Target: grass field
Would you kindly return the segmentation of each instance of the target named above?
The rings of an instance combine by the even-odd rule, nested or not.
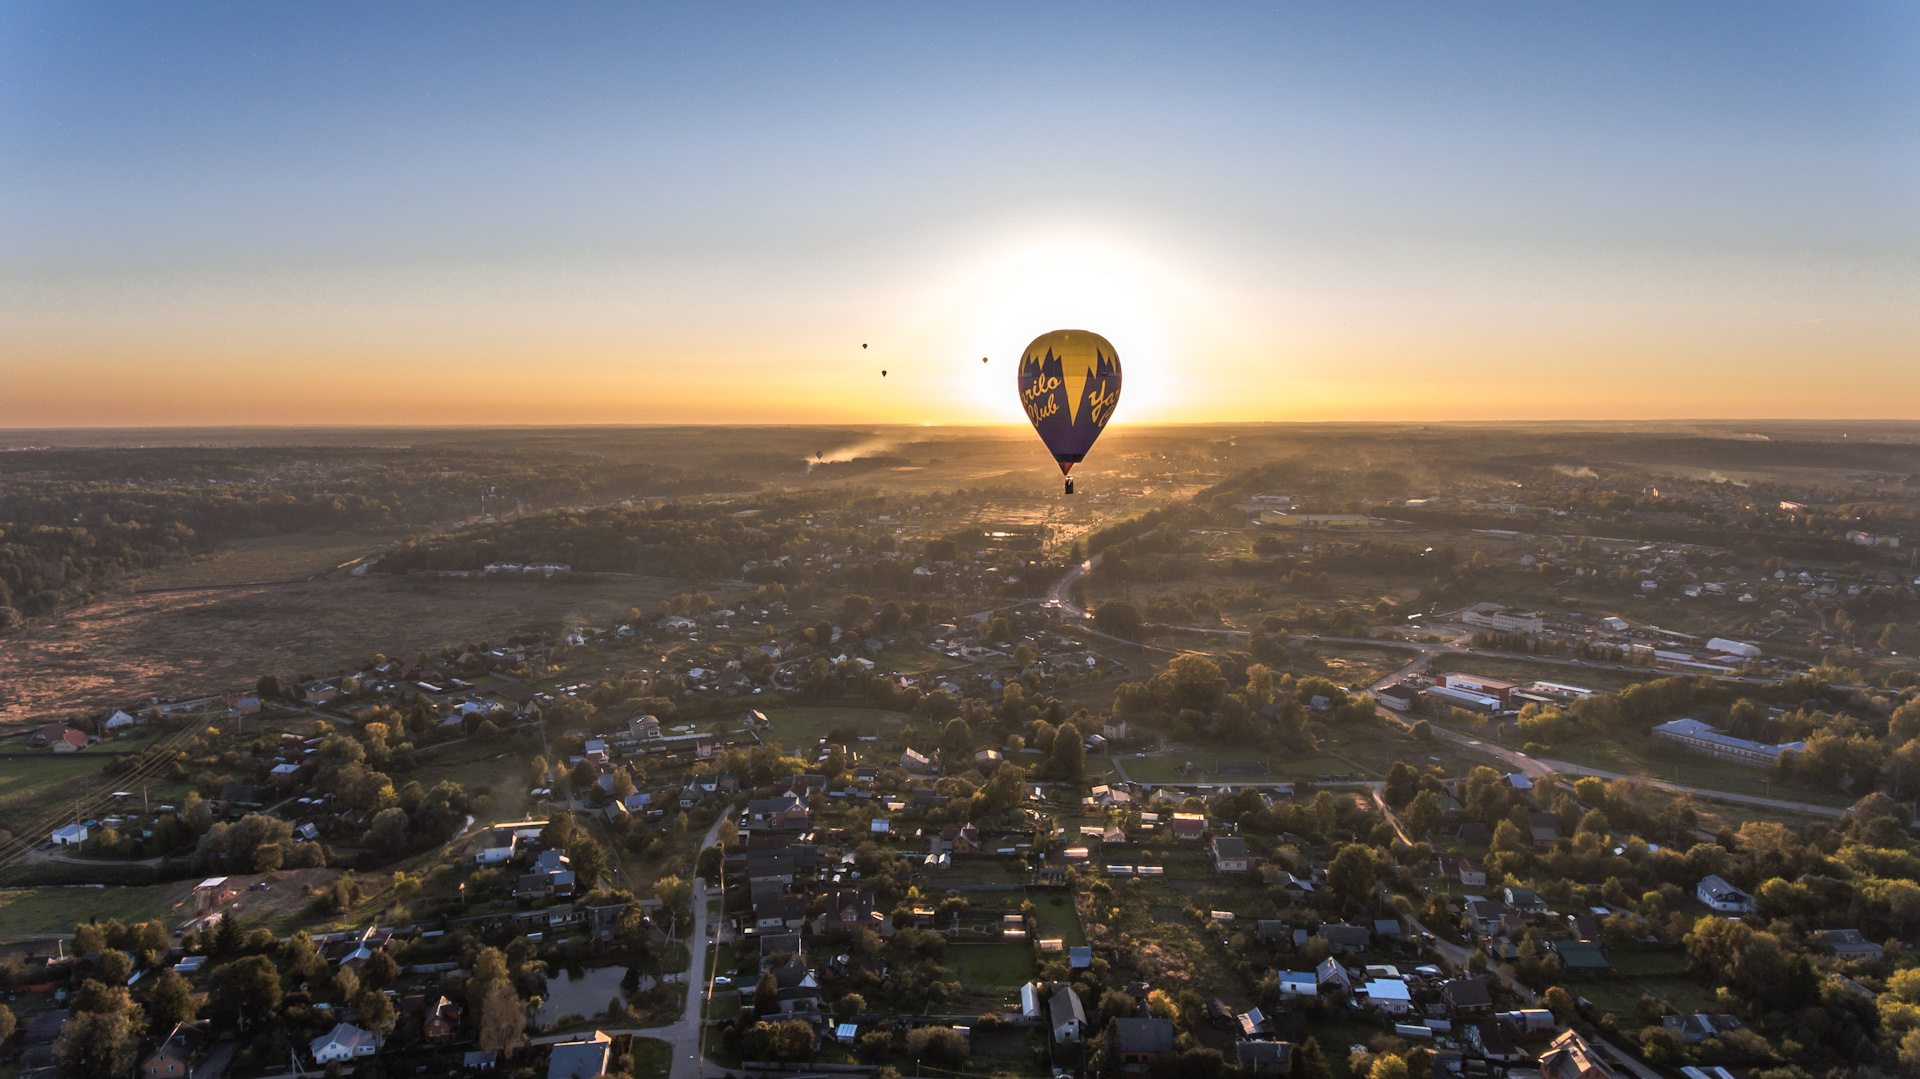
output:
[[[469,739],[440,748],[433,748],[418,754],[419,767],[406,778],[429,789],[439,782],[452,780],[470,792],[479,787],[489,787],[489,805],[482,819],[511,821],[525,819],[530,806],[525,795],[528,779],[527,764],[530,754],[479,739]]]
[[[1060,938],[1068,948],[1087,944],[1087,940],[1071,898],[1066,892],[1051,891],[1032,894],[1033,914],[1037,925],[1035,938]]]
[[[976,984],[998,986],[1018,986],[1032,979],[1035,967],[1030,945],[1024,943],[996,942],[992,943],[961,943],[950,945],[945,954],[945,964],[963,979]]]
[[[660,1039],[635,1036],[633,1040],[631,1054],[633,1079],[662,1079],[670,1073],[672,1048],[669,1043]]]
[[[788,750],[811,745],[832,730],[842,729],[861,734],[878,734],[883,736],[896,730],[909,718],[906,714],[883,709],[825,706],[799,706],[773,709],[764,712],[773,725],[766,736],[768,740],[781,742]]]
[[[1443,742],[1418,743],[1382,724],[1343,728],[1323,735],[1317,752],[1306,755],[1245,750],[1230,750],[1201,745],[1163,755],[1144,757],[1122,756],[1117,760],[1129,780],[1155,784],[1247,782],[1282,782],[1331,775],[1361,774],[1368,778],[1381,778],[1394,761],[1407,760],[1428,768],[1435,756],[1449,775],[1465,775],[1475,764]],[[1182,775],[1179,770],[1188,761],[1202,770],[1199,774]],[[1263,764],[1268,770],[1264,775],[1251,770]],[[1089,765],[1108,758],[1089,758]]]
[[[76,924],[97,917],[103,921],[114,917],[124,922],[140,921],[162,915],[180,890],[176,885],[147,885],[123,887],[59,887],[0,889],[0,939],[15,939],[40,935],[71,933]]]
[[[89,605],[40,619],[0,641],[0,724],[19,724],[122,704],[147,696],[198,697],[253,683],[264,672],[327,671],[358,663],[376,653],[407,656],[469,642],[502,641],[513,634],[553,634],[566,625],[609,625],[625,619],[634,606],[649,611],[662,599],[700,585],[695,582],[585,579],[578,583],[478,580],[412,581],[344,574],[291,584],[236,587],[214,592],[174,592],[107,596]],[[730,602],[739,590],[707,585],[717,602]]]
[[[1688,1014],[1716,1009],[1716,998],[1712,990],[1686,978],[1671,976],[1651,976],[1634,980],[1599,982],[1572,982],[1565,987],[1577,997],[1588,999],[1602,1012],[1624,1017],[1636,1013],[1642,995],[1651,995],[1663,999],[1680,1012]]]
[[[14,813],[31,813],[39,804],[68,789],[74,780],[99,776],[104,765],[115,755],[111,750],[100,752],[101,746],[81,753],[56,755],[46,751],[0,755],[0,807]],[[137,750],[143,743],[137,743],[130,747]]]
[[[1597,731],[1582,731],[1556,742],[1542,757],[1628,775],[1643,776],[1710,790],[1771,797],[1834,807],[1850,806],[1856,798],[1837,793],[1810,789],[1770,780],[1770,772],[1699,756],[1655,753],[1644,736],[1633,735],[1624,737]]]
[[[364,556],[384,545],[390,537],[363,533],[336,533],[328,534],[294,534],[238,541],[227,549],[184,564],[159,568],[141,576],[132,583],[136,590],[214,587],[262,582],[304,580]]]

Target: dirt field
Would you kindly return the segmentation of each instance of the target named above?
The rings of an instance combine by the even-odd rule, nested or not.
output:
[[[581,584],[493,581],[407,582],[341,575],[293,584],[109,597],[85,608],[52,617],[0,642],[0,725],[26,723],[156,696],[190,698],[252,683],[267,670],[291,675],[328,672],[378,653],[406,656],[468,642],[502,642],[515,632],[553,631],[565,623],[605,626],[624,618],[633,606],[651,612],[659,600],[686,589],[670,582],[621,580]],[[708,585],[705,589],[721,600],[727,594]]]

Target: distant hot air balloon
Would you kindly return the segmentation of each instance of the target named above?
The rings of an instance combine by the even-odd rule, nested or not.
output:
[[[988,357],[983,357],[982,360],[983,364],[990,362]]]
[[[867,349],[868,345],[865,343],[863,343],[862,346],[863,349]]]
[[[1084,458],[1112,416],[1120,395],[1122,368],[1112,344],[1098,334],[1080,330],[1060,330],[1042,335],[1026,347],[1017,372],[1018,391],[1029,419],[1066,476],[1065,493],[1073,494],[1072,466]]]
[[[880,373],[881,373],[884,379],[887,375],[887,369],[882,369]]]

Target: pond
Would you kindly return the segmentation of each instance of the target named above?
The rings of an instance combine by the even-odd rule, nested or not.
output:
[[[622,996],[621,983],[627,971],[623,965],[582,970],[576,976],[565,970],[550,973],[547,979],[547,994],[536,1014],[536,1025],[551,1024],[566,1015],[594,1016],[602,1013],[613,998]]]

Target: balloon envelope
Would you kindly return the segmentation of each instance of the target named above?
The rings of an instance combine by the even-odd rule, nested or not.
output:
[[[1122,377],[1120,362],[1112,345],[1098,334],[1080,330],[1059,330],[1037,337],[1027,348],[1018,367],[1017,381],[1023,407],[1040,437],[1065,474],[1083,460],[1113,414],[1119,398]]]

